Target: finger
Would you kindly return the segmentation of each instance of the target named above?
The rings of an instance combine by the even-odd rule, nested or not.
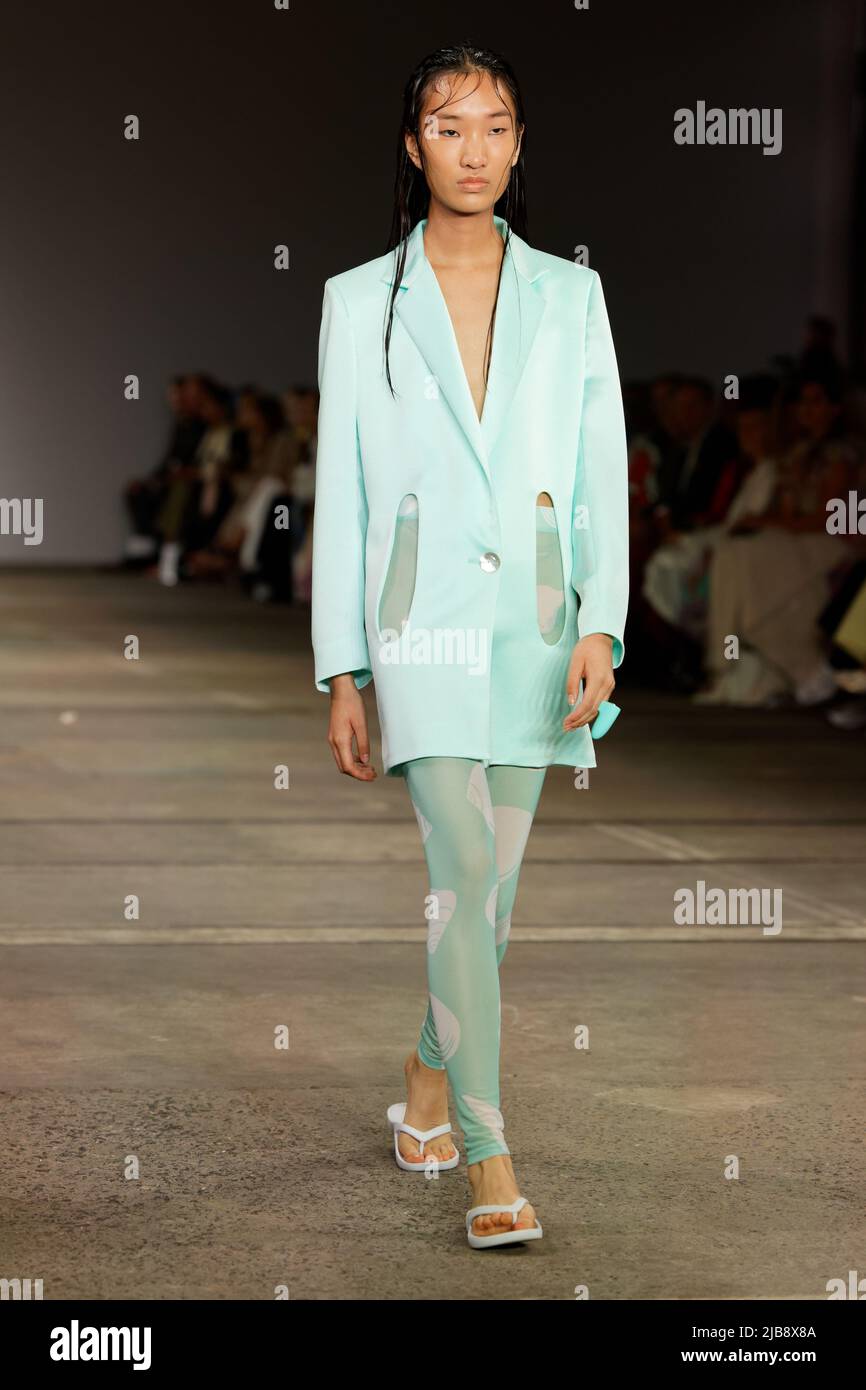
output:
[[[358,757],[362,763],[369,763],[370,753],[370,749],[369,738],[366,725],[366,721],[361,721],[355,728]]]
[[[369,764],[369,742],[365,723],[359,727],[354,727],[355,741],[357,748],[352,748],[352,775],[361,780],[372,780],[376,775],[375,769]],[[367,761],[363,761],[363,753],[366,753]]]
[[[574,704],[578,699],[580,683],[585,676],[585,669],[583,663],[578,662],[573,669],[569,671],[567,679],[567,696],[570,704]]]
[[[338,762],[341,771],[348,775],[355,775],[355,761],[352,749],[352,737],[350,731],[339,736],[337,740]]]
[[[375,776],[375,770],[357,760],[353,747],[353,737],[354,731],[351,725],[347,725],[346,729],[341,731],[334,737],[338,755],[338,765],[341,771],[347,775],[363,780],[372,780]]]
[[[564,721],[564,728],[570,728],[579,727],[596,716],[602,693],[603,687],[600,681],[597,679],[586,685],[583,697],[579,704],[571,711]]]

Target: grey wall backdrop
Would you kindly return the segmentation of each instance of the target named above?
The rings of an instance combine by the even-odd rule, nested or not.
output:
[[[271,389],[314,377],[322,286],[327,276],[383,253],[390,221],[396,129],[403,83],[417,60],[430,49],[465,38],[502,51],[518,69],[528,110],[527,169],[531,242],[566,257],[582,242],[603,278],[624,378],[675,368],[721,376],[762,366],[774,352],[797,350],[808,312],[826,311],[844,323],[857,0],[729,0],[724,5],[678,0],[645,3],[592,0],[587,11],[546,0],[505,13],[502,4],[327,4],[294,0],[287,12],[266,1],[38,5],[6,18],[3,82],[2,377],[0,404],[0,496],[44,498],[44,543],[26,548],[20,537],[0,537],[0,563],[103,562],[118,557],[125,526],[119,491],[124,481],[154,465],[167,431],[165,380],[179,370],[208,370],[233,385],[252,379]],[[773,158],[752,147],[679,148],[673,141],[674,110],[702,100],[711,105],[783,108],[783,149]],[[123,378],[132,371],[141,377],[142,400],[124,401]],[[142,122],[139,142],[123,139],[123,118],[133,112]],[[290,246],[291,270],[272,268],[276,243]]]

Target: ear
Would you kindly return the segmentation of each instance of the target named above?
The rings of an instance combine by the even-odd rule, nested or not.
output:
[[[518,133],[517,145],[511,161],[511,167],[513,168],[516,164],[518,160],[522,143],[522,139],[525,127],[521,126]]]
[[[404,137],[405,146],[410,159],[417,168],[421,169],[422,165],[418,150],[417,142],[414,136],[410,131],[406,131]]]

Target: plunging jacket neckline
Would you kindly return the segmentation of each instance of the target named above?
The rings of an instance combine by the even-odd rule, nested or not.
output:
[[[483,428],[485,414],[490,394],[490,380],[494,371],[494,357],[496,353],[497,329],[500,302],[502,295],[502,281],[507,253],[505,239],[499,225],[500,219],[494,217],[494,227],[503,245],[498,281],[493,323],[492,339],[488,379],[485,383],[484,397],[480,414],[477,410],[460,348],[454,323],[439,277],[427,255],[424,239],[428,219],[424,217],[421,221],[421,249],[424,259],[432,274],[440,293],[449,321],[456,351],[459,358],[473,410],[479,423],[479,427]]]

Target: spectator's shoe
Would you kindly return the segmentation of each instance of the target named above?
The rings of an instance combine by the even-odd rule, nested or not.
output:
[[[176,541],[163,544],[160,554],[158,577],[162,584],[168,586],[175,586],[178,582],[178,569],[181,552],[181,547]]]
[[[810,674],[807,678],[799,683],[795,688],[795,697],[798,705],[811,706],[826,703],[837,693],[838,686],[837,679],[837,672],[823,660]]]
[[[139,561],[155,558],[157,547],[157,543],[154,537],[133,533],[127,537],[124,547],[124,558],[128,560]]]
[[[730,660],[708,690],[699,692],[691,698],[697,704],[724,705],[742,708],[777,708],[790,702],[790,696],[785,678],[750,648],[742,647],[738,658]]]
[[[730,687],[727,671],[714,680],[706,689],[698,691],[691,695],[691,702],[698,705],[725,705],[733,702],[729,699]]]
[[[866,728],[866,698],[862,697],[845,701],[837,705],[826,712],[826,718],[834,727],[847,732],[856,731]]]

